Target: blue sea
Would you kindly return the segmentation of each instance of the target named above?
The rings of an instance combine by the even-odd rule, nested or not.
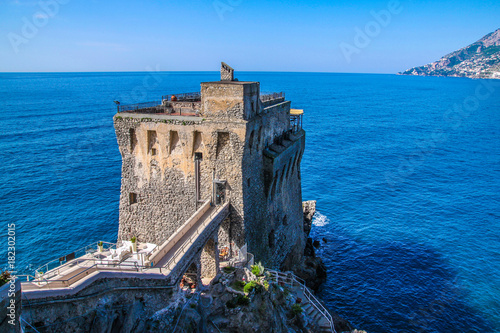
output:
[[[306,150],[302,163],[303,200],[317,200],[317,213],[311,235],[323,244],[318,252],[327,266],[328,280],[318,293],[328,306],[359,328],[373,332],[500,332],[500,81],[472,80],[463,78],[413,77],[389,75],[239,72],[238,79],[260,81],[262,92],[285,91],[293,107],[305,109]],[[116,100],[123,104],[158,100],[165,94],[199,91],[199,82],[219,79],[217,72],[135,72],[131,73],[0,73],[0,166],[0,219],[2,227],[1,267],[7,266],[7,224],[16,223],[16,269],[23,272],[98,240],[113,242],[117,239],[121,162],[112,122]]]

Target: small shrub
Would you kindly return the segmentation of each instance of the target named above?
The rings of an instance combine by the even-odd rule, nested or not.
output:
[[[0,286],[2,286],[8,282],[9,282],[10,278],[10,272],[6,270],[6,271],[3,272],[0,276]]]
[[[249,282],[244,286],[243,290],[245,293],[249,293],[255,289],[257,284],[255,281],[251,281]]]
[[[264,273],[264,267],[260,261],[257,265],[252,265],[251,268],[252,273],[257,276],[262,276]]]
[[[269,289],[269,282],[267,280],[263,280],[262,284],[265,290],[268,291]]]
[[[302,306],[301,308],[300,304],[293,304],[291,309],[292,313],[294,316],[297,315],[301,314],[303,311]]]
[[[244,306],[249,305],[250,301],[250,299],[246,296],[238,295],[237,299],[236,300],[236,304]]]
[[[243,290],[245,293],[249,293],[253,291],[254,289],[257,293],[261,292],[263,287],[257,282],[255,281],[250,281],[250,282],[246,284]]]
[[[245,282],[238,280],[236,281],[234,281],[232,285],[233,289],[240,291],[243,291],[243,289],[245,286]]]

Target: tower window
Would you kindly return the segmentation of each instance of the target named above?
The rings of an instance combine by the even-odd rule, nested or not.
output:
[[[156,131],[147,130],[147,135],[148,149],[151,154],[152,155],[156,155],[156,150],[154,147],[157,141],[157,136]]]
[[[131,192],[130,194],[129,192],[129,203],[132,204],[136,204],[137,202],[137,193],[135,193]]]
[[[196,152],[195,155],[195,160],[202,160],[202,153]]]
[[[135,130],[131,128],[130,130],[129,128],[130,143],[129,141],[130,147],[130,151],[133,152],[137,142],[136,133],[135,135]]]

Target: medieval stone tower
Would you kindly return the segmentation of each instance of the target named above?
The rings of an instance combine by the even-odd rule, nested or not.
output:
[[[119,148],[123,159],[121,192],[119,214],[119,240],[127,240],[134,235],[141,241],[160,244],[176,231],[208,199],[214,206],[230,200],[230,215],[220,226],[217,247],[229,246],[233,254],[245,248],[269,268],[283,268],[303,254],[304,243],[300,164],[305,145],[305,133],[301,127],[301,112],[290,112],[291,101],[286,101],[283,93],[260,95],[260,83],[235,81],[232,68],[222,63],[221,81],[201,83],[201,93],[194,93],[163,96],[162,101],[131,106],[120,106],[114,121]]]

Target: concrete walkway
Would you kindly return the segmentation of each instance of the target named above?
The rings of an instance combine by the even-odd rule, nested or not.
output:
[[[208,209],[199,219],[186,233],[163,257],[154,267],[166,267],[170,260],[175,256],[176,262],[178,262],[197,238],[198,235],[201,234],[211,221],[209,221],[210,215],[220,208],[219,206],[213,206]],[[183,247],[183,248],[179,253],[178,251]]]
[[[48,279],[42,278],[28,282],[22,283],[23,292],[50,290],[62,293],[64,289],[70,290],[75,288],[80,285],[88,285],[88,283],[102,273],[120,276],[134,275],[132,276],[142,275],[146,278],[150,275],[155,276],[160,275],[165,276],[169,274],[179,260],[184,256],[191,246],[211,223],[214,217],[218,216],[220,212],[227,208],[227,205],[210,207],[195,221],[196,215],[192,217],[194,223],[190,226],[188,230],[178,230],[176,234],[185,232],[171,248],[159,260],[154,267],[145,267],[134,265],[135,261],[132,257],[119,263],[112,263],[108,261],[97,260],[90,254],[77,258],[60,268],[52,270],[52,273]],[[176,260],[171,262],[171,258]],[[166,267],[170,263],[170,267]]]

